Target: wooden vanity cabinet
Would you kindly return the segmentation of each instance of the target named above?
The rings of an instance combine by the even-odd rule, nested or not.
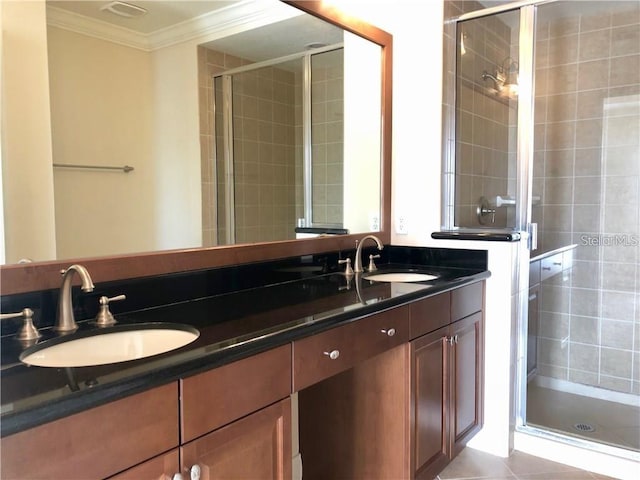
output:
[[[409,416],[408,399],[409,359],[408,326],[408,307],[404,306],[375,315],[321,334],[327,340],[341,339],[346,347],[354,352],[350,359],[355,361],[339,373],[324,378],[298,391],[300,449],[305,480],[346,479],[352,480],[391,479],[409,479],[409,442],[407,431]],[[315,348],[329,348],[335,344],[320,342]],[[395,335],[387,336],[388,328],[396,328]],[[325,335],[336,330],[340,335]]]
[[[107,478],[158,455],[178,447],[178,382],[168,384],[103,405],[3,438],[1,448],[2,479],[94,479]],[[149,478],[162,478],[160,469],[157,475]]]
[[[180,470],[179,457],[179,451],[177,448],[166,453],[153,458],[112,477],[109,477],[109,480],[173,480],[174,475]]]
[[[291,400],[287,398],[279,402],[256,412],[191,442],[181,447],[183,477],[188,479],[193,467],[200,470],[200,480],[237,479],[284,480],[291,478],[291,459],[292,455],[291,444]]]
[[[408,342],[409,332],[408,311],[407,307],[398,307],[360,319],[356,321],[298,341],[293,342],[293,391],[298,391],[355,366],[355,365],[394,347]]]
[[[482,427],[483,395],[483,370],[484,366],[482,316],[483,283],[478,283],[412,304],[410,308],[411,324],[419,323],[434,326],[448,324],[411,341],[411,421],[410,425],[412,442],[411,455],[412,479],[432,479],[459,453],[467,442]],[[425,309],[425,305],[441,305],[439,310]]]
[[[211,480],[225,478],[248,478],[282,480],[291,478],[291,374],[291,345],[289,344],[181,380],[181,470],[184,478],[190,478],[191,468],[200,469],[200,480]]]

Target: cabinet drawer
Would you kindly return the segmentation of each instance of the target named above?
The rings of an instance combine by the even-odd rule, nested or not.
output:
[[[2,439],[1,457],[2,479],[37,479],[41,478],[58,479],[95,479],[108,477],[178,446],[178,392],[177,383],[172,383],[33,428]]]
[[[561,272],[563,268],[563,257],[562,253],[542,259],[541,262],[541,282]]]
[[[410,312],[410,338],[413,339],[449,324],[450,320],[450,309],[451,295],[449,291],[438,295],[414,302],[409,306]]]
[[[161,455],[129,469],[119,474],[109,478],[109,480],[168,480],[173,478],[175,474],[180,472],[179,457],[179,451],[177,448],[167,453]]]
[[[181,379],[182,441],[189,441],[288,396],[291,392],[291,345],[285,345],[191,377]]]
[[[401,307],[367,317],[349,324],[294,342],[293,347],[293,390],[298,391],[320,381],[352,367],[356,364],[403,343],[407,341],[409,336],[408,307]]]
[[[483,288],[484,282],[478,282],[473,284],[458,288],[451,292],[451,322],[454,322],[481,310],[483,306]]]

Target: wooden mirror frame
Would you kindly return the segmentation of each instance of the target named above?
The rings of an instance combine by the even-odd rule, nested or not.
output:
[[[16,264],[0,266],[0,295],[7,295],[56,288],[60,287],[60,271],[75,263],[81,263],[90,271],[94,283],[227,266],[339,250],[355,249],[355,242],[367,233],[354,234],[284,241],[162,251],[102,257],[57,260],[30,264]],[[319,1],[295,0],[281,0],[286,3],[382,46],[382,51],[381,174],[380,232],[373,232],[386,244],[390,243],[391,199],[392,51],[392,36],[387,32],[342,12],[338,8]]]

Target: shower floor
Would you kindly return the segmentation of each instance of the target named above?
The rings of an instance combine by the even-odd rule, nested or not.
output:
[[[528,384],[527,399],[527,424],[533,426],[551,430],[572,436],[627,449],[640,451],[640,407],[623,404],[559,391],[538,386],[532,382]]]

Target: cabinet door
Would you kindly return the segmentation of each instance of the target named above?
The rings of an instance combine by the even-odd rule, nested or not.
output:
[[[109,478],[109,480],[172,480],[175,474],[179,472],[179,452],[177,448],[165,454],[149,460],[135,467],[133,467],[119,474]]]
[[[462,449],[468,440],[481,428],[483,407],[483,348],[482,313],[480,312],[454,323],[450,327],[450,356],[452,364],[449,370],[452,376],[451,383],[451,444],[451,458],[455,457]]]
[[[449,452],[447,405],[449,398],[448,380],[444,372],[448,369],[447,326],[423,336],[411,343],[412,372],[411,377],[411,427],[413,443],[412,449],[411,462],[414,478],[419,479],[433,478],[448,462]]]
[[[283,480],[291,478],[291,403],[289,398],[281,401],[189,443],[181,447],[182,459],[182,472],[185,478],[190,478],[189,474],[194,468],[200,471],[200,480],[231,479],[240,479]]]

